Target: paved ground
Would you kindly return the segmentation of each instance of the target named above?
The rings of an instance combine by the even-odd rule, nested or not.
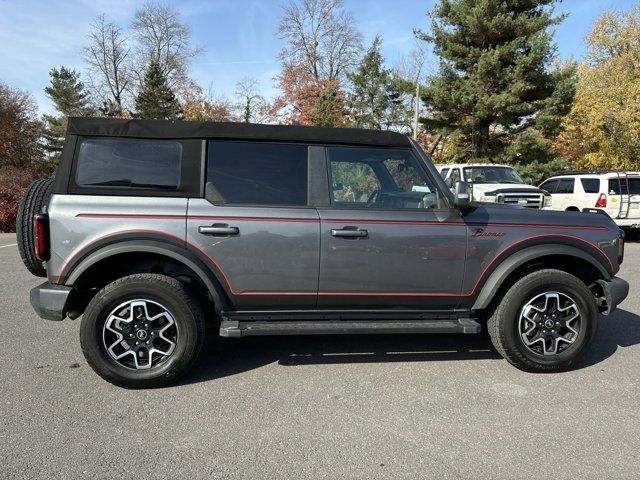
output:
[[[13,235],[0,235],[0,478],[244,478],[248,479],[371,478],[638,478],[640,470],[640,316],[639,284],[640,244],[629,244],[621,276],[632,282],[632,295],[614,316],[601,322],[595,347],[578,370],[565,374],[539,375],[521,373],[496,356],[486,336],[398,336],[273,338],[209,342],[207,354],[194,373],[180,385],[162,390],[126,391],[104,382],[91,371],[80,352],[77,321],[48,322],[37,319],[28,303],[28,289],[41,282],[27,273],[19,259]]]

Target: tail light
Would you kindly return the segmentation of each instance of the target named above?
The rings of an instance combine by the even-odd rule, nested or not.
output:
[[[36,256],[40,261],[45,261],[49,259],[49,249],[48,226],[48,216],[45,214],[35,214],[33,222],[34,247]]]
[[[624,231],[621,230],[619,235],[618,242],[618,265],[621,265],[623,261],[624,257],[624,242],[625,236]]]
[[[602,193],[601,193],[595,205],[596,208],[606,208],[607,206],[607,198],[606,194]]]

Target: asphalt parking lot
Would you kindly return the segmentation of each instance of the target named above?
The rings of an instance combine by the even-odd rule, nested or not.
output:
[[[160,390],[128,391],[109,385],[93,373],[83,358],[78,341],[79,321],[49,322],[38,319],[28,303],[28,290],[43,280],[30,276],[19,259],[14,235],[1,234],[0,243],[0,478],[241,478],[245,479],[371,478],[638,478],[640,472],[640,243],[628,244],[626,258],[620,275],[631,283],[631,294],[614,315],[600,322],[596,344],[577,370],[564,374],[540,375],[522,373],[499,358],[485,335],[298,337],[209,340],[206,354],[194,372],[181,384]]]

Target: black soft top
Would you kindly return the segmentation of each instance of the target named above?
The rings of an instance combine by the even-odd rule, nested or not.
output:
[[[299,126],[251,124],[247,123],[158,120],[139,120],[72,117],[68,121],[68,134],[91,136],[142,138],[185,139],[195,138],[202,139],[214,138],[227,139],[280,141],[381,146],[394,147],[407,147],[411,145],[407,136],[396,132],[345,128],[334,128]]]

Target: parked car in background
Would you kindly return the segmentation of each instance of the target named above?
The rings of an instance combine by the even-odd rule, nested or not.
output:
[[[552,199],[550,209],[557,210],[607,213],[621,228],[635,230],[640,228],[640,172],[631,172],[607,170],[582,170],[578,171],[567,171],[550,178],[538,187],[548,192]]]
[[[551,204],[550,196],[535,186],[526,183],[512,167],[506,165],[492,164],[441,164],[436,167],[449,186],[453,187],[457,181],[465,181],[471,185],[473,200],[477,202],[490,203],[500,203],[518,205],[529,208],[540,209]]]

